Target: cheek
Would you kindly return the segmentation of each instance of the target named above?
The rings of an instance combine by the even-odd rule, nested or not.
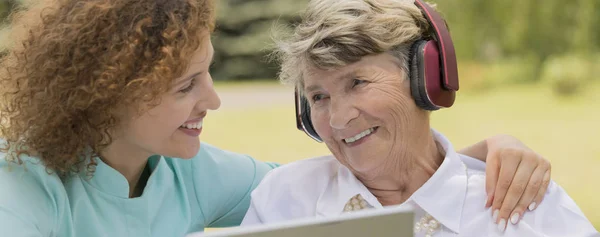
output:
[[[181,106],[171,103],[167,104],[162,104],[149,110],[149,111],[134,121],[131,125],[136,131],[137,134],[143,136],[164,136],[174,132],[178,128],[188,119],[189,112],[188,112]]]
[[[386,123],[390,123],[389,126],[398,128],[403,127],[405,128],[413,126],[421,111],[414,102],[410,94],[409,88],[397,88],[400,86],[396,85],[394,87],[390,86],[378,90],[373,94],[371,102],[374,110],[383,117]]]
[[[367,98],[370,98],[371,103],[373,107],[376,107],[382,110],[390,111],[405,110],[409,107],[411,103],[414,104],[414,103],[410,94],[410,91],[406,91],[402,88],[398,88],[398,85],[390,85],[384,84],[382,87],[374,89]]]
[[[165,133],[166,127],[169,126],[158,114],[146,114],[141,117],[135,120],[130,126],[130,132],[134,135],[136,140],[152,140],[161,137],[161,134]]]
[[[320,137],[324,140],[327,140],[331,135],[331,129],[329,125],[329,117],[328,112],[323,110],[324,109],[313,109],[315,110],[311,110],[311,121],[315,130]]]
[[[427,114],[427,112],[419,108],[415,103],[409,91],[395,90],[397,91],[388,94],[388,103],[381,103],[382,110],[389,111],[385,119],[392,136],[395,146],[401,146],[397,149],[390,149],[397,151],[404,150],[404,146],[410,143],[413,138],[413,136],[421,134],[429,129],[429,120]]]
[[[181,126],[183,118],[178,111],[174,111],[169,109],[162,109],[153,112],[152,117],[148,117],[148,118],[144,123],[150,126],[156,127],[162,130],[171,129],[176,126]]]
[[[402,97],[404,98],[399,98],[395,100],[387,109],[392,112],[389,113],[394,122],[402,126],[410,126],[412,120],[411,118],[414,114],[415,110],[412,102],[411,98]]]
[[[179,127],[186,121],[191,117],[195,104],[195,99],[191,96],[177,100],[171,99],[167,101],[159,107],[154,108],[154,113],[156,116],[156,120],[158,120],[166,125]]]

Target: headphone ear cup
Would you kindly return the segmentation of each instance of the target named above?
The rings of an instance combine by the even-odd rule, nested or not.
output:
[[[427,90],[425,80],[426,80],[425,76],[424,67],[425,69],[424,60],[424,54],[423,50],[428,41],[424,40],[418,40],[411,46],[409,68],[410,72],[409,73],[411,94],[414,101],[417,106],[425,110],[429,110],[431,111],[440,109],[439,107],[434,105],[427,95]]]
[[[310,106],[306,97],[302,96],[301,101],[301,106],[302,110],[301,117],[302,122],[304,125],[305,131],[315,139],[315,140],[322,141],[322,140],[315,130],[311,120],[311,113]]]

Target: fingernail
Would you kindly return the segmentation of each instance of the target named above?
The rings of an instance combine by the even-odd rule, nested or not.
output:
[[[498,224],[498,230],[502,232],[504,231],[506,224],[506,223],[505,219],[501,219],[499,223]]]
[[[530,204],[528,208],[531,212],[532,211],[536,208],[536,203],[534,202]]]
[[[494,223],[496,221],[499,213],[499,210],[495,210],[493,213],[493,217]]]
[[[519,213],[514,213],[512,217],[511,218],[511,223],[513,224],[517,224],[517,220],[518,221],[520,216]]]

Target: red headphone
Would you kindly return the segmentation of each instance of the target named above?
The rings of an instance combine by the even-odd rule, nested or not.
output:
[[[450,34],[442,17],[433,9],[421,0],[415,0],[415,5],[420,8],[431,27],[431,39],[424,39],[418,40],[412,44],[410,54],[409,71],[411,93],[416,105],[425,110],[437,110],[441,108],[448,108],[452,106],[455,100],[455,93],[459,88],[457,63],[454,48]],[[308,101],[304,96],[300,95],[296,88],[295,97],[295,111],[297,128],[319,142],[323,141],[316,132],[311,122],[310,107]]]

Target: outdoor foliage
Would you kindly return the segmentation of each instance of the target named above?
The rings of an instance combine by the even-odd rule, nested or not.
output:
[[[592,80],[600,67],[597,54],[600,50],[600,1],[596,0],[447,0],[433,0],[449,23],[459,59],[459,67],[468,67],[472,64],[479,64],[481,78],[467,78],[475,81],[475,85],[485,88],[505,84],[538,82],[545,78],[559,85],[577,84],[581,82],[557,82],[573,80]],[[298,20],[298,14],[309,0],[218,0],[217,28],[213,41],[216,52],[216,62],[213,67],[213,76],[217,80],[256,79],[276,78],[277,66],[268,60],[266,56],[273,45],[271,39],[273,26],[279,26],[279,30],[289,28]],[[587,76],[576,79],[565,74],[542,75],[559,71],[550,66],[563,63],[573,65],[570,71],[582,70],[587,72],[572,72]],[[26,0],[3,0],[0,4],[0,17],[6,17],[8,10],[17,2]]]

